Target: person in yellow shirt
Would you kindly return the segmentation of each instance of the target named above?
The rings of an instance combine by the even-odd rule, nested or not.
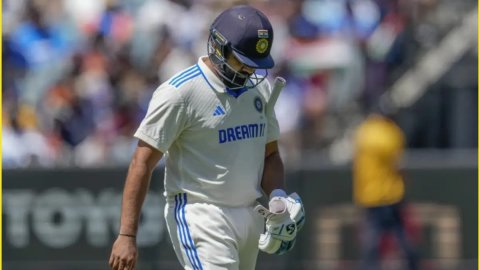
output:
[[[379,110],[369,115],[356,131],[354,142],[355,148],[353,168],[354,184],[354,200],[357,205],[365,209],[366,223],[363,247],[362,270],[379,270],[379,258],[381,237],[386,232],[393,232],[397,239],[407,258],[409,270],[418,270],[418,257],[412,245],[407,239],[402,212],[404,204],[403,200],[405,191],[404,180],[398,167],[405,145],[404,134],[390,115]]]

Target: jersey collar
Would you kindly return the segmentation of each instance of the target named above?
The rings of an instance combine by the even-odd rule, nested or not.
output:
[[[226,87],[224,83],[218,77],[205,63],[204,60],[209,56],[203,56],[199,58],[197,65],[200,68],[202,75],[211,88],[216,92],[221,93],[225,93],[237,98],[242,94],[248,90],[248,88],[246,87],[234,91]]]
[[[226,93],[225,89],[227,89],[225,85],[211,69],[205,64],[204,60],[207,59],[207,56],[204,56],[200,57],[197,64],[199,67],[201,71],[202,75],[206,81],[215,92],[224,93]]]

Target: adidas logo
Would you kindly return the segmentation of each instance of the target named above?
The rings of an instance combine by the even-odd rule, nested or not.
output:
[[[216,116],[225,115],[225,112],[223,108],[222,107],[218,105],[215,110],[213,114],[213,116]]]

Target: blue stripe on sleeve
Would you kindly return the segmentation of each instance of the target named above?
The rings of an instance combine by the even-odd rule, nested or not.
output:
[[[195,72],[190,75],[181,79],[181,80],[175,83],[174,86],[177,88],[187,81],[193,79],[195,77],[199,76],[200,74],[200,72]]]
[[[173,85],[180,80],[185,77],[198,70],[198,67],[195,65],[194,65],[173,78],[171,79],[169,84],[172,85]]]

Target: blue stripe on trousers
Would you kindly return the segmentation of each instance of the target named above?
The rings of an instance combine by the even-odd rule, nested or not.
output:
[[[182,222],[181,217],[180,210],[185,206],[181,205],[183,204],[181,194],[179,194],[175,196],[175,218],[177,225],[177,229],[180,237],[179,238],[180,242],[184,248],[189,261],[192,266],[194,270],[198,269],[194,263],[191,247],[188,246],[186,236],[184,231],[185,229]]]
[[[194,259],[198,264],[200,270],[203,270],[203,268],[200,262],[196,248],[193,242],[192,238],[190,234],[189,228],[188,228],[185,216],[185,207],[187,200],[187,194],[185,193],[183,194],[184,200],[185,203],[184,203],[182,211],[183,216],[183,220],[185,224],[187,234],[195,257]]]

